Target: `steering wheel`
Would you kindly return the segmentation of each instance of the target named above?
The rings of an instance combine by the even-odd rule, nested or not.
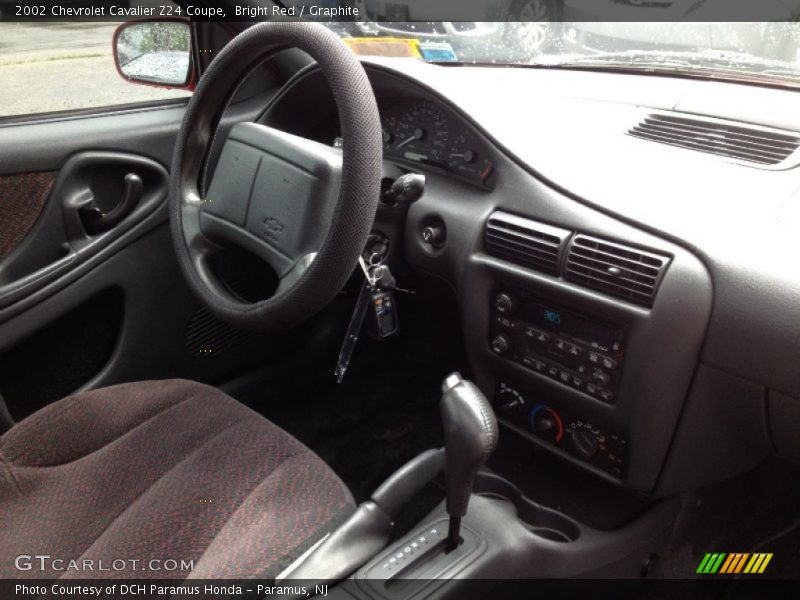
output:
[[[376,213],[380,190],[382,155],[381,125],[374,94],[360,62],[336,35],[321,25],[311,23],[269,22],[253,26],[233,39],[209,65],[187,106],[174,149],[170,186],[170,223],[174,246],[182,273],[197,296],[216,316],[239,328],[263,331],[286,329],[310,317],[326,306],[345,285],[366,243]],[[300,48],[317,61],[331,88],[336,104],[344,142],[341,150],[255,123],[239,123],[232,127],[225,141],[205,198],[201,198],[199,183],[220,116],[239,83],[270,54],[288,47]],[[232,295],[212,270],[209,258],[231,243],[254,254],[270,265],[280,279],[274,296],[250,304]]]

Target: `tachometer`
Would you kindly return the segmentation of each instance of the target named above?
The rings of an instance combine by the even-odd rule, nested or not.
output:
[[[449,136],[449,125],[447,117],[441,109],[431,102],[420,102],[415,104],[405,112],[398,122],[393,141],[389,146],[388,150],[409,160],[436,163],[444,165],[448,148]]]

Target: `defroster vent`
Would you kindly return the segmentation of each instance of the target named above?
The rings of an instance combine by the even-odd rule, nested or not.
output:
[[[655,142],[712,154],[767,167],[776,167],[788,159],[800,146],[800,134],[797,133],[719,119],[683,114],[652,113],[648,115],[638,124],[628,131],[629,135]]]
[[[485,243],[487,252],[492,255],[523,266],[558,275],[560,262],[568,239],[571,234],[570,231],[507,213],[498,211],[490,216],[485,227]]]
[[[584,235],[578,235],[573,240],[568,250],[565,269],[566,279],[614,296],[648,307],[652,306],[659,285],[670,259],[664,256]]]

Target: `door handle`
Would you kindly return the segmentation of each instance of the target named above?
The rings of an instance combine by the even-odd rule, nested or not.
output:
[[[142,198],[144,189],[144,185],[140,176],[134,173],[128,173],[124,178],[124,185],[121,199],[113,209],[105,214],[93,201],[87,205],[82,207],[78,211],[86,232],[90,234],[97,234],[109,230],[120,222],[133,211]]]

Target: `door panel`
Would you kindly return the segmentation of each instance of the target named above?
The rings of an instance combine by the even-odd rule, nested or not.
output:
[[[165,202],[169,183],[167,171],[155,161],[131,154],[90,151],[73,155],[59,172],[47,206],[23,243],[0,264],[0,308],[7,307],[52,283],[90,258],[96,256],[131,230]]]
[[[2,235],[9,250],[0,259],[0,394],[5,395],[12,413],[18,419],[72,391],[143,379],[179,377],[215,384],[279,363],[315,359],[309,348],[324,351],[330,330],[325,313],[298,330],[281,334],[259,335],[235,330],[217,320],[202,307],[183,280],[174,255],[167,213],[168,166],[184,106],[173,106],[0,125],[0,184],[13,191],[0,197],[7,205],[0,226],[15,236]],[[99,212],[108,214],[126,193],[126,175],[134,172],[142,181],[141,195],[131,214],[104,230],[89,232],[80,209],[95,203]],[[253,98],[230,108],[221,126],[224,130],[240,120],[255,120],[265,104],[262,99]],[[248,281],[269,278],[269,272],[255,271],[238,274]],[[231,262],[237,269],[241,261],[236,257]]]
[[[31,229],[41,213],[57,175],[55,171],[50,172],[28,173],[0,177],[0,261],[10,254],[14,249],[25,237]]]
[[[74,115],[0,124],[0,179],[12,182],[46,180],[55,177],[44,205],[24,239],[14,239],[14,249],[0,260],[0,323],[16,316],[55,292],[71,284],[136,238],[166,220],[166,202],[167,170],[175,138],[185,106],[173,104],[154,108],[119,110],[87,116]],[[112,234],[88,236],[82,223],[76,221],[81,205],[95,199],[101,203],[115,201],[113,187],[98,195],[92,188],[110,187],[97,180],[113,178],[120,187],[125,174],[118,170],[141,172],[150,189],[131,216],[117,226]],[[26,186],[41,193],[35,197],[24,189],[17,189],[15,205],[22,208],[17,220],[31,219],[44,188],[41,182],[38,187]],[[109,167],[117,172],[105,173]]]
[[[71,155],[82,150],[99,149],[138,154],[152,159],[167,167],[170,161],[176,133],[184,113],[185,101],[152,108],[121,109],[90,115],[68,115],[32,120],[13,120],[0,124],[0,175],[16,174],[31,171],[59,170]]]

